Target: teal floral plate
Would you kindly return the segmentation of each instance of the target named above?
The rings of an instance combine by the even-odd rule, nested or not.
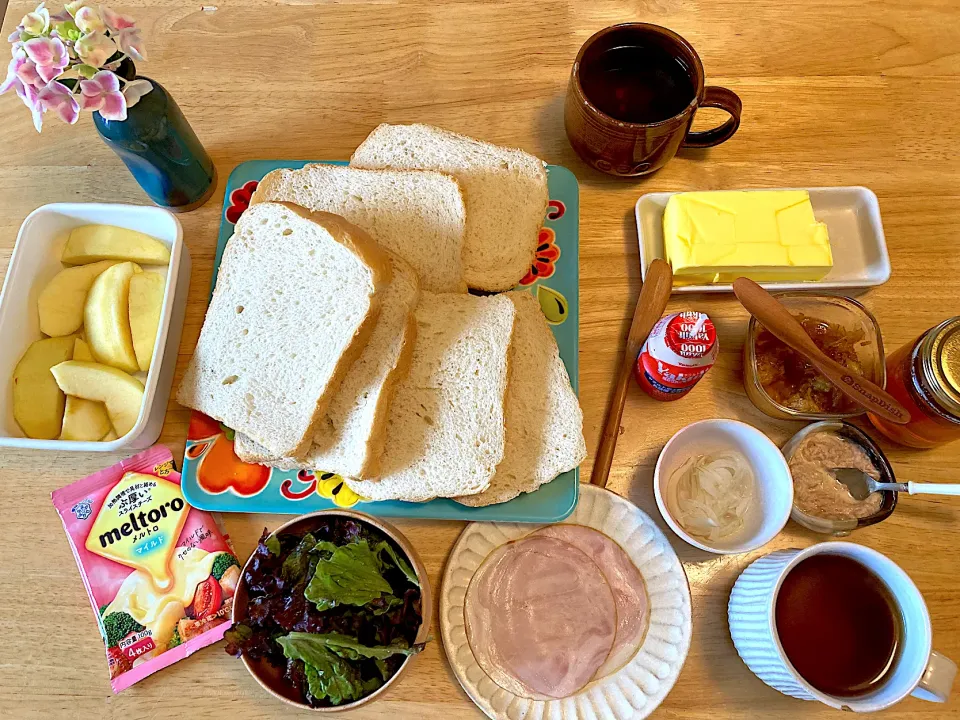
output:
[[[321,471],[283,471],[240,462],[233,450],[233,430],[196,411],[191,417],[183,462],[182,487],[186,499],[198,509],[226,512],[255,512],[299,514],[338,507],[350,507],[381,516],[479,521],[548,523],[563,520],[574,510],[578,499],[579,469],[567,472],[535,491],[505,503],[481,508],[470,508],[444,498],[424,503],[370,502],[352,492],[338,475]],[[578,385],[578,184],[572,172],[560,166],[547,166],[550,202],[534,263],[518,287],[535,294],[552,328],[575,391]],[[214,283],[225,245],[263,175],[281,167],[298,168],[313,161],[256,160],[239,165],[228,179],[214,267]]]

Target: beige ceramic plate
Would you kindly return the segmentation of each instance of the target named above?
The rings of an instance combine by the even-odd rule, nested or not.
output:
[[[682,565],[663,533],[643,511],[611,492],[589,485],[581,485],[579,504],[566,523],[585,525],[604,533],[620,544],[641,572],[648,590],[650,613],[647,633],[635,656],[617,672],[594,681],[578,693],[562,700],[533,700],[515,695],[498,686],[479,666],[466,638],[463,604],[469,582],[483,561],[496,547],[529,534],[542,525],[472,523],[464,530],[452,551],[443,576],[440,603],[441,632],[446,653],[461,685],[474,702],[493,720],[636,720],[647,717],[662,701],[678,677],[689,648],[692,628],[690,591]]]

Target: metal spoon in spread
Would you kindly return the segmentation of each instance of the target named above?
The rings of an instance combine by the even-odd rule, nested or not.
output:
[[[852,497],[856,500],[864,500],[872,493],[878,491],[887,491],[904,492],[914,494],[960,495],[960,484],[920,483],[911,482],[901,483],[886,483],[877,481],[861,470],[854,468],[832,468],[831,471],[838,481],[847,487]]]
[[[897,424],[907,424],[910,420],[910,414],[894,397],[866,378],[854,373],[822,352],[806,332],[803,327],[779,301],[755,282],[742,276],[733,283],[733,290],[741,304],[772,334],[793,350],[807,359],[828,380],[852,400],[869,411]]]

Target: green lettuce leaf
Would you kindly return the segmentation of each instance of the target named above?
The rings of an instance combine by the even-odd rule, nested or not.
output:
[[[358,699],[364,694],[364,685],[357,671],[344,661],[329,651],[321,650],[313,654],[316,665],[305,661],[304,669],[308,684],[309,695],[319,700],[328,699],[333,706]]]
[[[304,592],[305,597],[316,604],[318,610],[323,611],[343,604],[362,606],[382,596],[392,594],[392,588],[382,575],[379,552],[371,548],[366,540],[362,539],[342,546],[337,546],[327,541],[317,543],[315,549],[322,554],[311,579]]]
[[[392,560],[395,566],[398,567],[412,585],[419,588],[420,586],[419,580],[416,574],[404,558],[397,553],[391,544],[386,541],[382,541],[376,545],[376,551],[380,553],[385,551]]]
[[[336,633],[328,633],[326,634],[312,634],[316,641],[323,643],[339,656],[351,660],[357,660],[361,658],[376,658],[382,660],[397,654],[412,655],[419,652],[419,648],[411,647],[402,639],[396,639],[390,645],[370,646],[363,645],[357,640],[348,636]]]
[[[328,699],[333,706],[358,699],[381,686],[383,681],[377,678],[363,681],[358,670],[343,658],[332,651],[324,641],[318,639],[326,636],[308,633],[293,632],[277,639],[288,659],[303,661],[310,695],[317,699]]]
[[[275,535],[270,535],[264,542],[264,544],[270,553],[277,556],[281,555],[281,547],[280,543],[278,539]]]
[[[281,576],[285,582],[296,584],[305,578],[311,562],[310,554],[313,550],[317,541],[311,533],[307,533],[284,561],[281,570]]]

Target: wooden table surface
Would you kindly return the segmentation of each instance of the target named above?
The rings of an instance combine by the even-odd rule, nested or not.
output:
[[[892,266],[891,281],[860,296],[880,321],[889,350],[960,310],[960,7],[954,0],[787,2],[780,0],[514,1],[344,0],[340,2],[239,0],[203,9],[198,1],[148,0],[116,7],[140,20],[151,60],[140,69],[170,90],[217,164],[221,188],[207,206],[181,217],[194,266],[177,380],[196,343],[207,299],[225,179],[236,163],[257,158],[345,158],[379,122],[426,122],[529,151],[575,172],[581,187],[580,393],[590,454],[581,471],[588,478],[623,337],[640,283],[633,205],[640,194],[653,191],[785,186],[866,185],[879,196]],[[0,566],[0,717],[9,718],[289,717],[297,714],[265,695],[221,646],[210,647],[114,697],[110,691],[103,645],[49,493],[119,459],[120,455],[28,452],[0,451],[0,525],[8,540]],[[659,22],[686,36],[701,53],[709,82],[733,88],[744,101],[740,132],[724,146],[679,157],[649,180],[619,181],[587,168],[566,143],[561,108],[569,70],[580,43],[605,25],[632,20]],[[40,204],[61,201],[149,202],[127,170],[97,136],[88,116],[71,128],[51,117],[38,137],[23,106],[9,95],[0,100],[0,267],[4,272],[22,219]],[[726,558],[700,553],[671,536],[693,591],[694,640],[679,680],[655,718],[835,718],[835,710],[781,696],[754,677],[738,658],[727,632],[726,601],[737,574],[761,552]],[[801,424],[772,421],[753,407],[742,392],[740,352],[747,316],[732,297],[675,296],[669,308],[705,310],[718,326],[722,353],[716,366],[690,396],[673,404],[658,403],[631,387],[610,486],[659,520],[650,485],[657,452],[672,434],[694,419],[731,416],[758,426],[780,444]],[[903,497],[894,517],[851,538],[887,554],[906,569],[927,599],[937,648],[960,661],[960,565],[956,547],[960,499]],[[445,659],[438,635],[393,693],[352,717],[445,719],[482,717],[458,685]],[[956,482],[960,446],[913,452],[882,443],[903,479]],[[399,522],[424,559],[435,586],[461,523]],[[262,528],[279,525],[280,516],[230,515],[224,519],[241,557],[247,557]],[[893,718],[960,718],[960,682],[947,706],[909,699],[884,715]],[[189,412],[171,401],[161,441],[182,457]],[[792,523],[764,551],[807,546],[821,539]],[[5,38],[33,4],[12,0],[1,29]],[[719,119],[705,111],[698,126]]]

